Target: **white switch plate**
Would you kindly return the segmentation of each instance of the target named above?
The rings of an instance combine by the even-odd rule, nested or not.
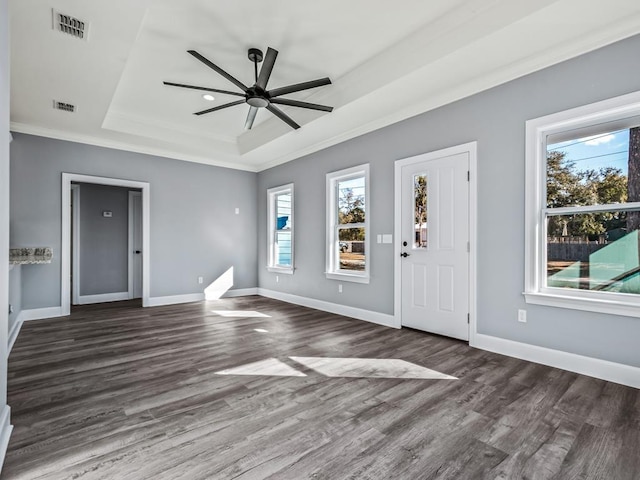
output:
[[[389,244],[391,244],[393,240],[391,239],[393,238],[392,234],[383,234],[382,237],[382,243]]]
[[[198,278],[198,283],[201,284],[203,283],[203,278],[204,277],[200,276]]]
[[[519,309],[518,312],[518,322],[525,323],[527,322],[527,311],[522,309]]]
[[[342,284],[338,284],[338,293],[342,293],[343,292],[343,288]]]
[[[377,236],[377,242],[378,244],[382,243],[382,236],[383,235],[379,234]]]
[[[240,212],[240,210],[237,206],[235,209],[235,213],[237,216]]]

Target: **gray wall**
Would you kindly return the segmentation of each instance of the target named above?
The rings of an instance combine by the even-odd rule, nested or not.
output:
[[[11,147],[11,244],[17,246],[52,246],[55,257],[50,265],[26,265],[22,272],[23,310],[60,305],[61,173],[66,172],[150,182],[150,287],[151,297],[201,293],[206,286],[233,265],[235,274],[234,288],[257,287],[256,256],[256,174],[105,148],[15,133]],[[198,285],[197,276],[204,276],[204,285]],[[240,215],[234,215],[234,207],[240,207]]]
[[[79,184],[80,202],[79,208],[80,216],[79,240],[80,270],[80,295],[91,295],[124,292],[128,292],[128,195],[129,189],[109,186],[90,184]],[[103,211],[112,211],[112,217],[103,217]]]
[[[10,96],[9,81],[10,77],[9,70],[9,49],[8,0],[0,0],[0,413],[6,404],[7,376],[8,309],[8,264],[9,242],[9,112],[9,100]]]
[[[480,333],[640,367],[640,355],[636,340],[640,337],[640,319],[525,304],[522,294],[524,282],[524,230],[525,120],[627,93],[640,89],[640,35],[629,39],[369,134],[260,173],[258,183],[258,248],[259,284],[265,288],[389,314],[393,313],[393,253],[390,245],[372,244],[371,283],[367,285],[344,283],[344,294],[337,293],[337,281],[325,279],[325,173],[367,162],[371,165],[370,209],[372,235],[393,232],[393,181],[395,160],[472,141],[478,141],[478,329]],[[266,271],[266,189],[289,182],[295,183],[296,235],[296,270],[293,276],[280,275],[280,282],[276,283],[274,274]],[[520,308],[528,310],[528,324],[517,323],[517,312]],[[511,242],[502,241],[507,235]]]
[[[8,331],[10,332],[17,320],[22,308],[21,306],[22,302],[21,279],[22,265],[14,265],[9,274],[9,303],[13,308],[13,313],[10,313],[8,319]]]

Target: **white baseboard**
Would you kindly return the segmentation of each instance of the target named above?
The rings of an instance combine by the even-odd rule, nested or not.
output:
[[[256,288],[247,288],[243,289],[237,289],[229,290],[221,297],[225,298],[238,297],[244,296],[259,295],[258,290],[260,289]]]
[[[78,304],[82,305],[89,304],[111,302],[128,300],[129,296],[128,292],[117,292],[115,293],[100,294],[79,296],[78,299]]]
[[[324,301],[266,289],[258,288],[258,295],[283,301],[290,303],[350,317],[393,328],[401,328],[394,315],[386,314]]]
[[[22,310],[19,315],[17,321],[23,321],[36,320],[63,316],[62,313],[62,309],[59,305],[58,307],[49,307],[43,308]]]
[[[9,333],[8,338],[8,344],[7,355],[9,355],[14,344],[17,338],[23,323],[19,314]]]
[[[11,434],[13,427],[10,423],[10,407],[5,404],[0,415],[0,470],[3,465]]]
[[[482,334],[476,334],[473,341],[469,344],[473,347],[537,363],[561,369],[636,388],[640,388],[640,368],[599,359],[518,342]]]
[[[150,307],[176,304],[196,302],[201,301],[205,299],[204,293],[198,293],[194,294],[190,294],[156,297],[150,297],[148,305],[146,305]]]

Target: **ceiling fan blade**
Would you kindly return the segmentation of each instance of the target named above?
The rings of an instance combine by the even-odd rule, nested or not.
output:
[[[314,88],[326,85],[331,84],[331,80],[327,77],[320,79],[316,80],[292,85],[274,89],[267,92],[270,97],[276,97],[287,94],[305,90]]]
[[[270,103],[266,108],[272,113],[290,126],[295,129],[299,129],[300,125],[295,122],[281,110],[275,106]]]
[[[256,115],[258,111],[258,107],[255,107],[251,106],[249,110],[247,118],[245,124],[245,128],[246,130],[250,130],[252,128]]]
[[[270,47],[269,46],[262,66],[260,72],[259,76],[256,82],[257,86],[264,90],[265,89],[273,69],[278,53],[278,51]]]
[[[188,50],[188,53],[195,57],[203,63],[208,66],[244,91],[246,91],[248,87],[231,75],[194,50]]]
[[[217,89],[213,88],[196,86],[190,85],[163,81],[165,85],[178,87],[212,92],[244,97],[244,94],[240,93]]]
[[[226,108],[237,105],[244,104],[246,100],[239,100],[237,101],[236,101],[221,105],[201,111],[193,113],[195,114],[193,115],[201,115],[209,113]]]
[[[317,104],[300,101],[288,99],[280,98],[270,98],[271,103],[279,104],[283,105],[292,106],[303,108],[329,112],[333,111],[333,107]]]

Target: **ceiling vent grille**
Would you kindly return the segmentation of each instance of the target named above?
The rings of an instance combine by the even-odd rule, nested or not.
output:
[[[76,38],[86,41],[88,36],[88,24],[81,20],[70,15],[65,14],[55,10],[52,10],[53,20],[53,29]]]
[[[65,102],[58,101],[54,100],[53,105],[54,109],[60,110],[71,113],[74,113],[76,109],[76,106],[72,104]]]

